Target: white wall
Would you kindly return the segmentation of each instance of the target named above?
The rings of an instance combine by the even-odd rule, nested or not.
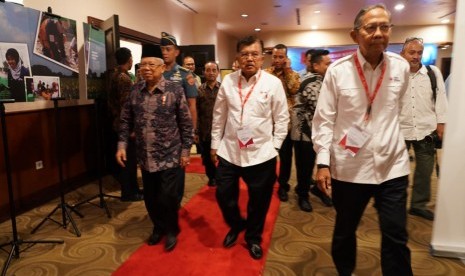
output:
[[[453,53],[455,59],[452,63],[452,76],[449,95],[449,104],[444,138],[442,159],[441,166],[441,177],[439,181],[436,208],[436,213],[433,228],[431,247],[431,251],[434,256],[465,258],[465,215],[462,213],[465,209],[465,187],[464,183],[465,175],[465,171],[463,168],[463,158],[465,154],[465,132],[463,128],[463,119],[465,116],[465,96],[462,81],[465,77],[465,73],[462,62],[465,58],[465,34],[463,30],[465,27],[465,1],[458,1],[457,6],[456,29],[461,31],[456,31],[454,40],[455,48]]]

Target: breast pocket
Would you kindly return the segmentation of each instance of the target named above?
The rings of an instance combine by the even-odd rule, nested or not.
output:
[[[263,116],[267,114],[271,111],[271,96],[269,91],[259,91],[257,94],[255,99],[257,108],[257,115],[259,115]]]
[[[391,110],[396,108],[398,105],[400,96],[401,86],[395,85],[392,85],[385,87],[386,94],[385,92],[383,97],[384,103],[383,102],[384,107]]]
[[[340,93],[338,101],[338,105],[347,111],[354,110],[366,109],[368,100],[364,90],[359,88],[345,88],[340,90]]]

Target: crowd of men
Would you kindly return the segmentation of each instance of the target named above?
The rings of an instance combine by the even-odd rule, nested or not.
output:
[[[274,184],[278,182],[278,198],[284,202],[288,201],[289,183],[293,155],[297,177],[296,193],[299,208],[306,213],[313,211],[308,193],[316,195],[326,207],[335,207],[336,215],[332,247],[333,260],[340,275],[351,275],[355,268],[356,244],[356,230],[369,200],[373,197],[379,218],[382,239],[381,266],[384,275],[412,275],[406,226],[408,177],[410,170],[408,147],[413,147],[416,163],[409,214],[433,221],[435,215],[426,207],[431,198],[431,180],[437,143],[443,139],[447,102],[442,74],[436,67],[422,65],[423,42],[421,38],[407,38],[400,55],[386,51],[392,30],[391,15],[383,4],[365,7],[356,15],[350,36],[358,46],[356,52],[331,63],[329,50],[313,49],[306,52],[306,68],[299,72],[292,70],[285,44],[273,46],[270,68],[262,69],[264,54],[263,42],[255,36],[244,37],[236,45],[236,70],[218,81],[219,67],[215,61],[207,61],[204,66],[204,83],[195,73],[194,57],[184,56],[182,67],[175,62],[180,53],[176,40],[171,34],[162,33],[161,45],[144,45],[138,74],[143,80],[125,89],[125,98],[112,101],[121,104],[118,114],[114,114],[117,139],[117,162],[124,167],[129,161],[129,146],[134,142],[135,154],[142,171],[143,197],[150,218],[155,226],[147,244],[156,245],[166,236],[165,250],[174,250],[179,232],[177,211],[184,192],[185,173],[184,168],[190,164],[190,148],[195,143],[201,155],[208,179],[208,186],[216,187],[216,198],[224,219],[230,229],[223,241],[224,248],[233,247],[241,231],[245,231],[245,240],[251,257],[259,260],[263,255],[261,244],[266,214],[270,205]],[[242,217],[238,207],[239,177],[247,184],[249,198],[246,217]],[[275,173],[279,155],[279,176]],[[119,66],[119,74],[129,66]],[[133,193],[142,193],[136,188]]]

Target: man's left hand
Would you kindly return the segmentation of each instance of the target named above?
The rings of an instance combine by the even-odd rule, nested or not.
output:
[[[190,157],[188,156],[186,157],[181,157],[181,167],[187,167],[190,163]]]

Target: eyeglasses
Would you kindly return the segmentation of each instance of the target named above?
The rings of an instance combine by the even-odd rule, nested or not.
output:
[[[248,58],[250,55],[253,60],[257,60],[258,58],[262,56],[262,54],[258,52],[240,52],[239,55],[240,58],[244,60],[248,59]]]
[[[387,33],[393,26],[393,24],[386,23],[376,24],[372,24],[371,23],[355,28],[358,30],[363,29],[366,33],[371,34],[375,33],[377,31],[378,27],[382,33]]]
[[[155,69],[163,65],[163,62],[162,64],[146,63],[141,63],[139,66],[139,68],[147,67],[151,69]]]

